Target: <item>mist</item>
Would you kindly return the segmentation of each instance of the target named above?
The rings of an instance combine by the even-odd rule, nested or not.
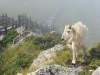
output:
[[[85,23],[89,29],[88,34],[86,35],[88,35],[86,39],[89,44],[100,41],[100,20],[99,22],[100,18],[100,8],[99,10],[100,5],[100,1],[98,0],[0,0],[0,14],[5,13],[9,14],[8,15],[17,18],[15,17],[19,14],[25,14],[32,17],[32,19],[37,21],[41,23],[42,22],[44,22],[50,17],[56,16],[54,17],[56,18],[54,23],[56,26],[57,31],[62,33],[64,28],[64,25],[71,24],[73,24],[78,21],[82,21],[84,25]]]

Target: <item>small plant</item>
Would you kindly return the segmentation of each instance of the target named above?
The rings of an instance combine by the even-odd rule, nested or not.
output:
[[[54,63],[57,64],[65,66],[69,65],[67,64],[71,62],[68,61],[72,59],[71,58],[70,50],[66,49],[65,49],[61,51],[58,51],[56,57],[54,59]]]
[[[1,46],[4,47],[5,47],[9,44],[13,42],[13,39],[19,34],[13,29],[9,31],[8,32],[0,42]]]

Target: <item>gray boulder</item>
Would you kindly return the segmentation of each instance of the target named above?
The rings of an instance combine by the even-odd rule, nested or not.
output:
[[[47,63],[49,64],[49,63],[53,61],[54,57],[56,56],[56,52],[59,51],[63,50],[64,48],[65,47],[61,44],[57,44],[59,45],[55,45],[54,47],[48,49],[41,52],[37,58],[33,60],[33,62],[30,67],[30,71],[34,71],[35,68],[35,70],[39,68]]]
[[[94,71],[93,71],[92,75],[100,75],[100,67],[99,67]]]
[[[34,72],[32,72],[26,75],[66,75],[67,71],[65,67],[58,65],[46,65],[40,68]]]
[[[78,68],[73,67],[69,68],[59,65],[46,65],[40,68],[34,72],[29,73],[26,75],[78,75],[78,73],[82,70],[81,67],[76,67]]]

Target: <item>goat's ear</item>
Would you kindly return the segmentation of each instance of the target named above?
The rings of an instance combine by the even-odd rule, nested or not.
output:
[[[71,25],[70,27],[69,25],[69,29],[72,29]]]
[[[69,25],[65,25],[65,31],[67,29]]]
[[[67,27],[67,25],[65,25],[65,30]]]

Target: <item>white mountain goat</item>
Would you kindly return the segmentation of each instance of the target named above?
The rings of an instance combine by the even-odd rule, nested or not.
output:
[[[83,50],[84,58],[84,62],[86,60],[85,56],[86,58],[86,50],[85,52],[86,48],[85,50],[84,37],[87,30],[88,32],[88,27],[87,29],[86,25],[85,25],[80,22],[78,22],[73,25],[66,25],[64,31],[62,35],[62,40],[63,38],[66,42],[67,47],[71,49],[72,51],[73,58],[72,59],[72,64],[76,64],[78,53],[79,51],[78,50],[82,49]]]

